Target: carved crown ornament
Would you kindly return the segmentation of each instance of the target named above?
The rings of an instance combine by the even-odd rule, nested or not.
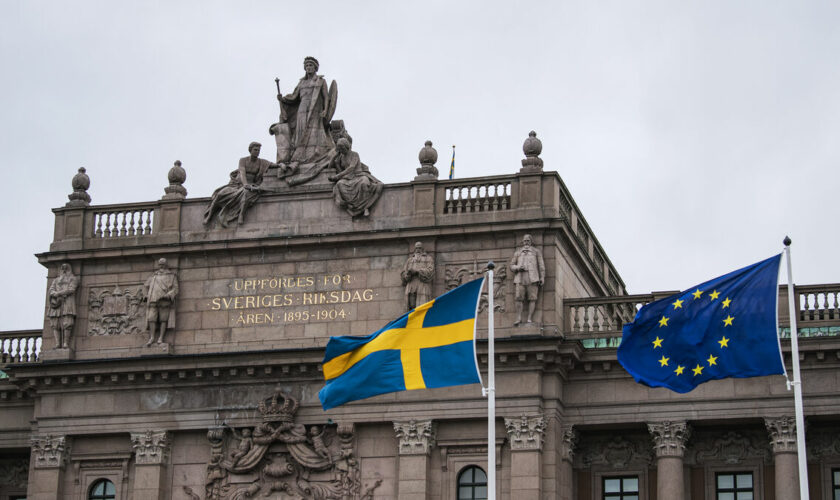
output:
[[[393,423],[396,436],[399,441],[399,455],[428,455],[430,450],[435,445],[436,431],[436,424],[432,420],[422,421],[411,420],[403,422],[395,422]]]
[[[169,433],[165,431],[156,431],[148,430],[141,433],[131,433],[131,440],[132,447],[135,453],[135,459],[137,464],[142,465],[159,465],[167,462],[171,445],[171,438]]]
[[[528,450],[541,450],[544,439],[544,434],[546,427],[546,421],[544,415],[528,416],[523,415],[518,418],[504,418],[505,426],[510,442],[511,450],[515,451]]]
[[[35,460],[35,469],[61,468],[65,465],[69,451],[69,444],[65,436],[46,435],[31,438],[30,443],[32,454]]]

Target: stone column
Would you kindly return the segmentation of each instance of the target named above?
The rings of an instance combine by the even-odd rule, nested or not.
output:
[[[435,443],[436,425],[432,420],[420,421],[411,420],[406,422],[393,422],[394,429],[399,442],[399,460],[398,495],[399,499],[418,500],[424,500],[430,498],[429,484],[428,480],[430,470],[429,453]]]
[[[66,436],[45,435],[31,438],[31,456],[30,460],[33,467],[32,473],[29,477],[28,486],[28,498],[34,500],[55,500],[63,498],[62,488],[64,481],[64,471],[70,449]]]
[[[519,418],[505,418],[505,425],[511,449],[511,477],[510,490],[514,492],[517,500],[541,499],[542,488],[541,479],[541,455],[546,423],[544,416],[540,415],[532,416],[523,416]]]
[[[131,440],[132,447],[135,454],[135,471],[133,495],[134,500],[156,500],[160,498],[165,498],[165,472],[169,457],[171,442],[171,435],[165,431],[155,431],[149,430],[142,433],[131,433]]]
[[[780,499],[800,500],[799,484],[797,445],[797,433],[795,419],[789,416],[774,418],[765,418],[765,425],[770,436],[770,442],[774,457],[775,489],[775,498]]]
[[[576,446],[578,438],[578,434],[573,426],[565,426],[561,428],[559,448],[559,468],[558,472],[559,478],[558,498],[561,500],[573,500],[573,464],[574,450]]]
[[[648,429],[653,438],[655,451],[657,459],[657,498],[673,500],[685,500],[685,487],[683,467],[683,459],[686,441],[690,435],[690,429],[685,422],[669,422],[648,423]]]

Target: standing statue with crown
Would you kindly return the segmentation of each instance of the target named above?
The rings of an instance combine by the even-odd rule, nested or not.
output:
[[[253,429],[246,428],[239,431],[229,428],[211,429],[208,435],[211,445],[211,457],[207,467],[207,480],[205,500],[239,499],[256,496],[286,498],[347,499],[371,498],[373,490],[382,482],[377,481],[362,492],[359,465],[354,452],[354,425],[314,425],[307,427],[294,421],[300,403],[278,384],[271,396],[260,401],[256,407],[262,419]],[[201,498],[188,488],[184,490],[193,499]]]
[[[275,136],[277,151],[278,176],[285,179],[290,186],[304,183],[313,179],[329,165],[335,145],[330,134],[330,123],[335,112],[337,99],[337,85],[334,79],[328,87],[323,76],[316,74],[319,68],[319,62],[313,57],[305,57],[304,62],[305,74],[300,80],[292,93],[284,95],[280,92],[279,80],[275,80],[277,84],[277,98],[280,104],[281,112],[279,122],[270,126],[269,133]]]

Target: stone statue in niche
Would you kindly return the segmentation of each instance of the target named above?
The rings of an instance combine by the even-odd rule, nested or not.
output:
[[[336,108],[337,98],[337,84],[333,80],[329,88],[323,76],[316,74],[319,68],[319,62],[313,57],[305,57],[304,62],[305,74],[300,80],[292,93],[284,96],[280,91],[279,78],[275,80],[277,84],[277,98],[280,104],[281,114],[278,122],[270,126],[269,133],[275,136],[277,148],[278,175],[291,186],[304,183],[313,179],[328,166],[335,146],[329,127]]]
[[[421,242],[415,242],[414,251],[407,260],[404,265],[401,275],[402,282],[405,287],[406,310],[411,310],[418,306],[431,300],[431,285],[435,271],[433,258],[426,253]]]
[[[350,142],[345,138],[340,138],[336,146],[336,154],[329,164],[338,172],[329,177],[330,181],[336,183],[333,190],[336,202],[341,208],[345,208],[351,216],[369,216],[369,209],[375,204],[382,192],[383,185],[380,181],[370,174],[368,167],[361,162],[358,154],[351,150]]]
[[[372,498],[373,492],[381,483],[381,479],[363,487],[361,482],[359,464],[354,452],[354,430],[352,424],[306,426],[295,422],[295,414],[299,406],[298,401],[278,385],[273,395],[259,402],[257,408],[262,421],[255,423],[253,430],[244,429],[238,433],[229,427],[212,428],[208,433],[211,449],[205,484],[205,500],[239,499],[249,497],[309,498],[328,499]],[[184,491],[193,499],[201,498],[190,488],[184,486]],[[233,445],[234,439],[239,439],[238,444]]]
[[[527,323],[532,323],[534,312],[540,289],[544,282],[545,276],[545,266],[541,251],[532,245],[532,236],[527,234],[523,237],[522,246],[515,252],[510,264],[510,270],[514,273],[515,295],[517,318],[513,326],[519,325],[522,321],[523,310],[527,303]]]
[[[204,225],[211,226],[216,220],[222,227],[226,227],[234,221],[241,225],[244,221],[246,210],[255,203],[262,192],[261,185],[268,168],[276,165],[270,161],[259,158],[261,147],[260,142],[250,142],[248,149],[250,155],[239,160],[238,169],[231,172],[229,183],[215,190],[212,196],[211,202],[204,213]]]
[[[49,299],[49,308],[48,315],[55,340],[55,348],[70,349],[76,314],[76,305],[75,294],[80,280],[74,275],[68,262],[60,265],[59,275],[53,281],[48,289]]]
[[[155,338],[156,330],[158,333],[157,344],[162,345],[167,328],[173,329],[175,325],[175,313],[174,302],[179,290],[177,276],[175,272],[169,269],[166,258],[160,258],[157,263],[157,270],[146,281],[144,287],[144,299],[147,303],[146,317],[149,333],[149,339],[145,346],[150,346]]]

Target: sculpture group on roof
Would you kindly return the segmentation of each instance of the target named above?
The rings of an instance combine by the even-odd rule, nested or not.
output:
[[[374,177],[352,149],[352,141],[341,120],[333,121],[337,100],[337,85],[334,81],[328,86],[323,76],[316,74],[319,64],[316,58],[306,57],[304,61],[304,74],[291,94],[283,95],[280,90],[279,78],[275,80],[280,108],[279,121],[269,126],[269,134],[274,136],[277,148],[276,163],[259,158],[261,146],[257,141],[249,145],[250,155],[239,160],[238,169],[231,172],[229,183],[215,190],[204,215],[204,224],[210,228],[217,222],[222,228],[234,223],[244,224],[246,211],[257,201],[261,194],[275,192],[307,183],[315,185],[333,184],[333,191],[336,203],[353,217],[368,215],[381,194],[384,184]]]

